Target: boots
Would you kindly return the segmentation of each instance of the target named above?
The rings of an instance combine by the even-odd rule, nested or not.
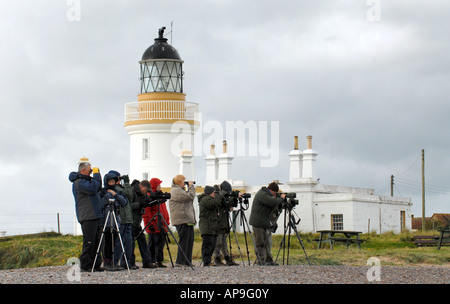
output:
[[[216,256],[213,262],[213,266],[223,266],[226,264],[224,264],[219,256]]]
[[[237,266],[238,264],[234,262],[230,256],[225,256],[226,264],[228,266]]]

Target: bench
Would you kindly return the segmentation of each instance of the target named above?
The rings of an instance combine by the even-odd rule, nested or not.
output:
[[[424,246],[436,246],[436,244],[439,250],[441,245],[449,245],[450,243],[450,237],[446,235],[446,238],[442,233],[442,236],[436,235],[417,235],[413,236],[413,243],[417,244],[419,247]],[[441,240],[439,239],[442,238]]]
[[[413,242],[419,246],[435,246],[439,237],[440,236],[428,235],[417,235],[413,236]]]
[[[326,242],[330,244],[330,248],[333,250],[333,244],[336,242],[341,242],[345,243],[347,248],[348,248],[350,244],[357,244],[359,249],[361,249],[360,245],[367,240],[358,238],[360,233],[361,235],[361,232],[355,231],[350,231],[330,230],[322,230],[317,232],[321,233],[320,234],[320,238],[312,240],[318,242],[318,247],[320,250],[322,242]],[[335,234],[344,234],[345,237],[335,237]]]

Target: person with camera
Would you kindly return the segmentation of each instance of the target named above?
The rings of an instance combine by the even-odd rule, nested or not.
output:
[[[130,260],[132,252],[132,232],[133,216],[132,209],[125,192],[131,188],[128,175],[122,175],[118,172],[114,170],[111,170],[107,173],[114,175],[117,179],[115,186],[115,191],[122,194],[126,198],[128,203],[124,207],[120,206],[119,211],[121,222],[119,227],[119,231],[123,244],[125,252],[125,257],[123,256],[122,248],[120,242],[117,242],[116,241],[114,251],[121,254],[115,254],[114,259],[115,265],[119,265],[125,269],[128,263],[130,266]],[[134,269],[131,266],[130,269]],[[121,180],[123,183],[122,185]]]
[[[229,212],[233,210],[233,207],[237,207],[237,197],[226,196],[232,192],[232,187],[230,183],[224,180],[217,189],[222,197],[222,203],[218,208],[219,219],[218,220],[218,226],[216,230],[217,235],[216,239],[216,243],[213,254],[213,266],[221,266],[225,265],[229,266],[234,266],[238,265],[233,260],[228,250],[227,241],[230,231]],[[226,263],[226,265],[222,261],[222,254],[224,258]],[[213,186],[216,187],[217,185]]]
[[[166,239],[166,234],[165,230],[170,228],[162,221],[158,222],[158,209],[168,226],[170,225],[169,216],[165,203],[166,199],[160,199],[156,198],[157,203],[145,208],[145,212],[143,216],[144,225],[145,225],[148,236],[148,247],[150,255],[150,267],[160,267],[165,268],[166,266],[162,263],[164,259],[164,247]],[[162,193],[160,184],[163,182],[157,178],[152,178],[150,181],[152,194],[157,197]]]
[[[219,191],[215,191],[214,187],[209,186],[205,186],[204,193],[198,196],[199,206],[199,227],[202,239],[202,257],[203,265],[206,267],[211,265],[211,260],[213,252],[215,247],[216,241],[216,237],[219,221],[219,208],[224,203],[223,196],[219,194]]]
[[[90,162],[81,162],[78,167],[78,172],[70,172],[69,179],[72,183],[72,190],[75,202],[75,206],[77,219],[81,226],[83,236],[82,251],[80,257],[80,269],[83,271],[89,271],[92,269],[102,232],[102,224],[101,220],[104,216],[102,211],[103,205],[99,195],[101,187],[101,176],[98,168],[91,168]],[[96,264],[93,269],[97,271],[101,270],[101,259],[97,259]],[[94,175],[91,177],[91,172]]]
[[[144,209],[147,204],[147,193],[151,190],[151,186],[149,182],[145,180],[141,181],[137,180],[133,180],[129,188],[125,186],[124,192],[130,202],[133,215],[132,234],[132,246],[130,262],[130,267],[133,269],[138,269],[139,267],[135,264],[136,260],[135,253],[135,241],[137,241],[139,249],[142,259],[143,268],[150,268],[150,256],[145,235],[141,233],[142,227],[141,228],[142,216],[144,213]]]
[[[169,201],[169,206],[172,223],[176,228],[179,238],[179,243],[176,262],[176,266],[191,266],[194,240],[194,227],[196,224],[195,213],[193,203],[195,196],[195,188],[193,180],[186,183],[186,179],[183,175],[178,175],[173,178],[171,192],[171,197]],[[187,184],[188,188],[187,192],[185,189],[185,184]]]
[[[281,204],[286,195],[282,193],[280,197],[276,197],[279,190],[278,186],[274,181],[266,187],[262,187],[256,194],[253,200],[249,222],[252,226],[255,237],[255,251],[259,265],[276,265],[273,260],[271,253],[271,245],[272,247],[270,228],[270,222],[273,218],[273,211]]]
[[[109,173],[104,176],[105,187],[101,189],[100,194],[104,206],[103,210],[105,219],[108,222],[105,223],[104,240],[104,244],[103,265],[106,271],[122,270],[124,268],[114,265],[115,257],[121,255],[122,251],[115,251],[115,246],[118,242],[120,244],[118,237],[119,227],[121,220],[119,208],[124,207],[129,203],[122,193],[116,190],[116,182],[118,181],[118,177]],[[115,222],[112,212],[114,213],[116,220]],[[108,218],[107,217],[108,211],[110,214]],[[115,225],[117,220],[117,226]]]

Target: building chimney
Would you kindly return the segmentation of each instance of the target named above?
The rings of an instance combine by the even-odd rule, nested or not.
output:
[[[194,156],[191,151],[185,150],[183,150],[180,155],[180,165],[179,174],[186,176],[186,180],[195,180],[194,174],[194,170],[193,159]]]
[[[300,182],[300,181],[302,177],[302,153],[298,148],[298,136],[294,136],[294,150],[292,150],[289,154],[290,166],[289,179],[289,183],[293,183]]]
[[[215,145],[211,145],[210,148],[210,155],[209,155],[205,158],[206,164],[206,176],[205,183],[208,185],[213,185],[215,184],[217,180],[218,168],[218,160],[215,154]]]
[[[223,154],[221,154],[217,157],[218,163],[218,167],[217,176],[218,182],[224,181],[225,180],[229,180],[231,176],[231,166],[233,157],[229,156],[227,152],[227,143],[225,139],[223,142]]]
[[[310,150],[312,149],[312,136],[310,135],[308,136],[307,137],[307,149]]]
[[[310,135],[308,136],[307,137],[307,149],[303,151],[302,155],[303,155],[302,173],[302,177],[305,178],[310,179],[314,182],[317,182],[316,169],[316,158],[318,154],[313,150],[312,149],[312,136]]]

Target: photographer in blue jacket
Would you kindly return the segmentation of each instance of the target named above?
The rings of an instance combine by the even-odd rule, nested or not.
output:
[[[102,184],[101,180],[101,176],[98,168],[91,168],[91,164],[87,162],[79,163],[78,172],[70,172],[69,179],[72,183],[72,191],[74,196],[77,219],[81,226],[83,238],[82,252],[80,256],[80,269],[83,271],[91,271],[94,262],[102,231],[103,208],[103,204],[100,198],[99,193]],[[101,259],[97,259],[94,270],[100,270]],[[91,172],[94,175],[91,177]]]

